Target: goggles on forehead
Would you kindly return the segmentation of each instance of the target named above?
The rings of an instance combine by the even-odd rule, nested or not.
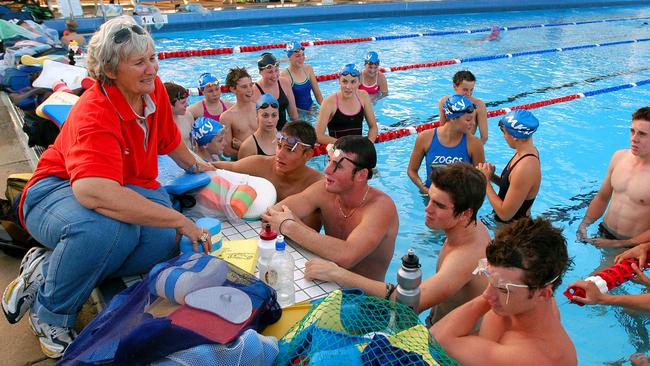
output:
[[[278,109],[279,105],[278,103],[270,102],[265,102],[261,104],[256,108],[259,109],[265,109],[269,107],[270,106],[275,109]]]
[[[334,162],[334,168],[332,173],[334,173],[341,167],[341,163],[344,159],[350,162],[357,168],[366,168],[354,160],[344,156],[344,152],[340,149],[334,147],[334,144],[328,144],[326,148],[330,162]],[[335,160],[333,158],[340,158],[341,159]]]
[[[280,132],[276,133],[276,138],[278,143],[278,147],[281,148],[284,141],[286,143],[290,149],[291,153],[295,150],[298,145],[301,145],[307,148],[311,148],[312,146],[308,144],[304,143],[297,138],[291,136],[287,136]]]
[[[136,24],[129,27],[123,28],[114,33],[112,38],[115,44],[120,44],[125,42],[131,39],[131,32],[135,33],[139,35],[145,35],[145,30],[140,26]]]
[[[278,67],[279,67],[280,63],[278,62],[274,63],[268,64],[264,66],[259,68],[260,71],[265,70],[272,70]]]

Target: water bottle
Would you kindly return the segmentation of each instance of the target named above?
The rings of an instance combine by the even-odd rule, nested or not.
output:
[[[402,265],[397,274],[397,279],[398,285],[396,289],[396,301],[405,305],[413,309],[417,313],[419,313],[420,293],[420,287],[422,276],[419,260],[413,249],[409,249],[406,255],[402,257]]]
[[[268,223],[264,223],[262,231],[260,234],[258,242],[258,265],[259,277],[263,280],[268,266],[274,253],[276,243],[277,233],[271,230],[271,225]]]
[[[285,307],[291,305],[295,302],[294,273],[294,259],[292,255],[286,251],[286,243],[282,234],[277,237],[275,253],[273,255],[264,278],[265,282],[276,290],[277,296],[277,300],[281,307]]]

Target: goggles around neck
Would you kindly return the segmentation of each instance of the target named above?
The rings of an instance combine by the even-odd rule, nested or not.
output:
[[[114,33],[112,38],[115,44],[120,44],[125,42],[131,39],[131,32],[135,33],[139,35],[143,35],[147,32],[140,26],[135,24],[129,27],[123,28]]]
[[[294,151],[298,145],[302,145],[306,148],[312,148],[312,146],[308,144],[304,143],[297,138],[291,136],[287,136],[282,133],[283,132],[278,132],[276,135],[277,142],[280,149],[283,147],[283,142],[286,142],[291,152],[295,152]]]

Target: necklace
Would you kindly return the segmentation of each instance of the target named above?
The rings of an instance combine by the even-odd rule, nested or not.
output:
[[[341,202],[340,197],[337,197],[337,201],[340,213],[346,219],[350,217],[355,213],[357,209],[364,205],[369,189],[369,186],[367,186],[367,188],[363,197],[360,204],[356,207],[354,208],[346,215],[343,210]]]

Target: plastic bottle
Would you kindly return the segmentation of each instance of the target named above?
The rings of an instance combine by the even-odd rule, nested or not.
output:
[[[397,279],[398,285],[396,291],[396,301],[405,305],[413,309],[417,313],[419,312],[420,294],[420,287],[422,276],[419,260],[413,249],[409,249],[406,255],[402,257],[402,265],[397,274]]]
[[[265,274],[268,266],[274,253],[276,243],[277,233],[271,230],[271,225],[268,223],[264,223],[262,231],[260,234],[258,244],[258,265],[259,277],[264,281]]]
[[[294,271],[294,259],[292,255],[285,250],[286,244],[283,235],[278,235],[276,243],[276,249],[273,255],[264,278],[265,282],[276,290],[278,303],[283,307],[291,305],[295,302]]]

